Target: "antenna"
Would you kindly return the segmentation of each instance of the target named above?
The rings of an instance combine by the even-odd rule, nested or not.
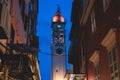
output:
[[[59,13],[60,11],[60,7],[58,3],[57,8]]]

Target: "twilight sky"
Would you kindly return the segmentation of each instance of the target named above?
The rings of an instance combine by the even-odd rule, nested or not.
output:
[[[51,34],[51,29],[50,27],[52,22],[52,18],[53,18],[57,10],[57,5],[59,4],[62,16],[63,16],[66,21],[66,39],[67,49],[66,54],[68,54],[69,43],[70,43],[68,39],[71,27],[71,21],[70,23],[71,14],[72,0],[39,0],[39,4],[38,19],[37,30],[37,34],[39,37],[40,38],[39,43],[39,47],[41,51],[42,52],[40,52],[38,57],[40,62],[39,64],[40,66],[41,80],[50,80],[50,76],[51,70],[50,72],[51,66],[51,55],[48,54],[51,54],[51,50],[50,46],[51,42],[52,39],[50,38],[52,37]],[[68,63],[67,65],[67,69],[69,69],[70,65]],[[68,60],[66,56],[67,62]]]

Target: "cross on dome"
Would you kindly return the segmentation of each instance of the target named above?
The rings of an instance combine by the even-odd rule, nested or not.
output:
[[[58,8],[56,13],[54,17],[53,18],[53,22],[65,22],[64,18],[61,14],[60,8],[58,4]]]

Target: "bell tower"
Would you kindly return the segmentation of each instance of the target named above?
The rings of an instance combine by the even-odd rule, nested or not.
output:
[[[59,6],[58,7],[57,11],[54,17],[53,18],[51,27],[52,29],[52,37],[51,50],[52,54],[51,61],[52,59],[51,64],[52,65],[51,68],[52,68],[51,71],[52,72],[51,75],[51,80],[64,80],[64,78],[66,71],[66,55],[65,57],[66,53],[66,49],[65,36],[65,30],[66,32],[65,27],[65,25],[66,23],[62,15],[61,14]]]

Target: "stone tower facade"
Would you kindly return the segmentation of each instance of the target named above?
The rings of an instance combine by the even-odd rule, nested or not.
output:
[[[52,72],[51,75],[51,80],[63,80],[66,72],[66,56],[65,58],[66,50],[65,35],[65,21],[61,14],[59,6],[55,16],[53,17],[52,26],[51,24],[52,32],[52,41],[51,46],[52,58],[51,56],[52,62],[51,60],[52,65],[51,63],[52,67],[50,68],[52,68],[51,71]]]

